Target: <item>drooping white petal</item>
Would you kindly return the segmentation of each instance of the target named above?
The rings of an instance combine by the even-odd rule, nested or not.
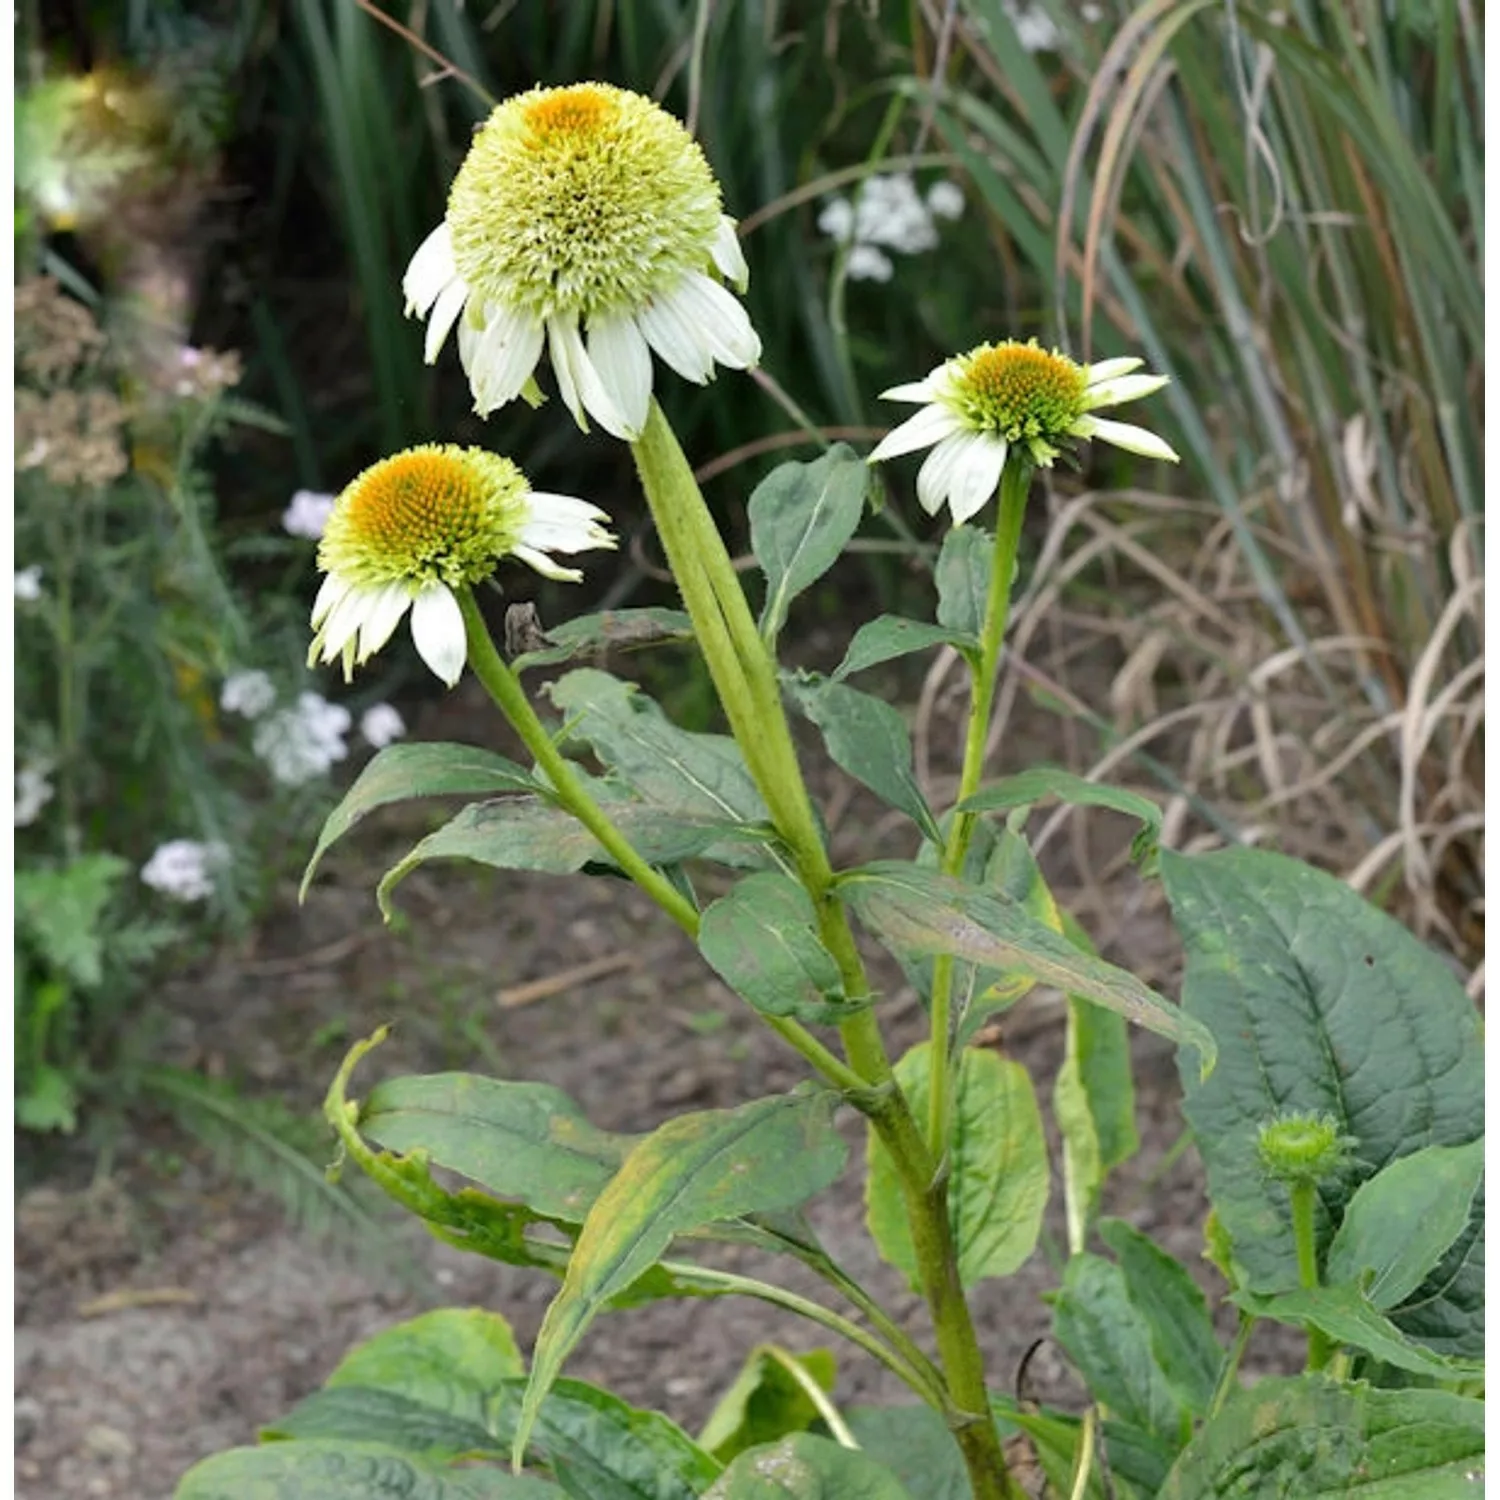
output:
[[[445,220],[426,238],[414,254],[403,276],[403,291],[406,301],[405,314],[424,316],[446,287],[458,277],[448,226]]]
[[[629,312],[591,319],[587,339],[588,352],[608,395],[622,415],[633,441],[646,425],[653,383],[650,349]]]
[[[579,334],[576,314],[560,314],[547,320],[547,339],[553,370],[558,382],[560,395],[581,429],[587,431],[586,412],[612,435],[626,440],[630,437],[625,419],[608,394]]]
[[[949,503],[955,524],[962,524],[984,507],[997,491],[1008,450],[1007,442],[995,436],[982,435],[958,457],[949,481]]]
[[[522,544],[516,544],[511,550],[511,555],[526,563],[542,575],[558,581],[580,582],[584,576],[580,570],[567,568],[559,564],[546,553]]]
[[[948,408],[938,405],[928,405],[890,431],[869,455],[868,462],[878,462],[930,446],[963,429],[961,420]]]
[[[683,308],[673,299],[657,297],[647,302],[637,313],[637,326],[653,350],[679,375],[698,384],[706,383],[712,372],[712,354],[704,345],[689,322],[685,318]]]
[[[734,220],[726,215],[721,216],[710,251],[714,264],[724,277],[742,293],[748,285],[749,275],[748,266],[741,247]]]
[[[323,661],[330,661],[348,646],[352,646],[366,617],[366,611],[375,591],[365,586],[351,585],[328,614],[319,632]]]
[[[927,513],[934,515],[940,510],[948,497],[956,467],[974,444],[983,440],[980,435],[964,431],[949,436],[938,443],[919,469],[917,484],[918,501]]]
[[[468,287],[460,280],[454,280],[445,287],[434,304],[427,326],[424,349],[424,361],[430,365],[434,363],[454,323],[463,309],[468,296]]]
[[[730,368],[742,369],[754,366],[759,360],[762,350],[761,342],[742,304],[719,283],[697,272],[687,272],[662,300],[672,302],[713,360]]]
[[[482,310],[478,324],[474,323],[472,307],[459,326],[459,347],[470,382],[477,414],[485,416],[518,396],[534,372],[542,350],[545,329],[539,320],[522,310],[488,302]]]
[[[407,588],[399,583],[391,583],[373,594],[366,605],[363,622],[359,634],[357,661],[362,664],[383,647],[410,606],[411,596]]]
[[[1086,382],[1090,386],[1112,380],[1138,369],[1144,362],[1140,357],[1124,356],[1101,361],[1086,368]]]
[[[1095,385],[1089,385],[1084,391],[1083,410],[1088,411],[1121,404],[1148,396],[1160,390],[1169,383],[1169,377],[1159,375],[1137,374],[1129,374]]]
[[[520,533],[520,542],[528,547],[570,553],[599,548],[609,549],[616,546],[616,538],[598,523],[610,520],[606,513],[589,503],[575,497],[531,490],[525,497],[530,511]]]
[[[933,376],[929,376],[920,381],[906,383],[892,387],[880,393],[880,399],[916,403],[929,403],[934,399],[936,393]]]
[[[334,572],[326,574],[321,585],[312,610],[310,621],[312,627],[317,628],[329,613],[350,589],[352,585],[346,575]]]
[[[466,660],[467,648],[463,617],[456,598],[446,585],[435,583],[424,587],[411,604],[411,633],[417,651],[429,668],[450,688],[457,683]]]
[[[1179,462],[1179,455],[1162,438],[1139,426],[1088,416],[1078,418],[1073,429],[1075,435],[1107,442],[1128,451],[1144,456],[1172,462]]]

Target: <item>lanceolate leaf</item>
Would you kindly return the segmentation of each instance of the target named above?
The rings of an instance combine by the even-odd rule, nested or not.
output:
[[[912,864],[892,861],[867,865],[841,876],[835,890],[879,938],[900,955],[947,953],[990,967],[1026,969],[1039,981],[1113,1009],[1142,1026],[1197,1049],[1204,1071],[1212,1066],[1215,1050],[1212,1036],[1202,1023],[1171,1005],[1128,972],[1086,954],[1014,903]]]
[[[940,624],[885,615],[865,623],[853,637],[843,660],[832,674],[832,681],[841,681],[853,674],[894,659],[941,644],[949,644],[965,652],[979,652],[979,643],[976,637]]]
[[[830,1393],[838,1376],[834,1356],[825,1349],[795,1354],[776,1345],[756,1345],[735,1380],[720,1398],[698,1438],[701,1445],[726,1463],[748,1448],[772,1441],[790,1432],[807,1430],[822,1414],[826,1404],[815,1400],[811,1392]]]
[[[748,505],[752,549],[767,578],[767,595],[759,627],[768,642],[773,643],[786,619],[790,601],[819,578],[834,563],[859,526],[869,479],[867,466],[847,445],[837,444],[812,463],[786,463],[775,469],[755,488]]]
[[[961,525],[950,530],[942,545],[935,571],[938,594],[937,619],[940,625],[976,639],[981,635],[988,595],[994,538],[977,526]]]
[[[492,752],[469,746],[439,742],[389,745],[374,756],[326,820],[305,871],[300,893],[304,898],[325,851],[367,815],[382,806],[412,798],[443,795],[488,796],[508,792],[537,792],[537,783],[524,768]]]
[[[1132,847],[1134,856],[1141,859],[1155,848],[1161,833],[1162,813],[1155,803],[1136,793],[1087,780],[1060,768],[1048,766],[1037,766],[985,786],[962,804],[962,809],[972,811],[1000,811],[1028,805],[1053,797],[1074,805],[1105,807],[1123,813],[1139,821],[1143,827]]]
[[[547,643],[514,658],[510,665],[518,673],[532,668],[563,663],[588,654],[632,650],[647,646],[693,640],[691,617],[679,610],[652,607],[614,610],[575,617],[547,630],[545,637]]]
[[[515,1454],[522,1454],[542,1399],[597,1311],[656,1262],[673,1237],[710,1222],[792,1207],[826,1187],[842,1168],[847,1148],[831,1124],[837,1096],[827,1091],[802,1091],[755,1101],[733,1110],[695,1113],[673,1119],[638,1144],[591,1210],[573,1250],[564,1284],[548,1310],[535,1346],[532,1374],[515,1440]]]
[[[1236,1396],[1189,1444],[1172,1470],[1157,1500],[1256,1500],[1263,1496],[1296,1496],[1298,1500],[1339,1500],[1366,1495],[1385,1500],[1476,1500],[1483,1493],[1484,1403],[1434,1390],[1384,1390],[1340,1383],[1314,1373],[1295,1377],[1266,1379]]]
[[[1296,861],[1264,851],[1238,849],[1190,858],[1164,851],[1161,871],[1188,954],[1183,1006],[1225,1042],[1224,1062],[1205,1082],[1185,1071],[1185,1108],[1205,1163],[1212,1201],[1254,1292],[1294,1290],[1299,1284],[1287,1193],[1264,1178],[1255,1149],[1258,1125],[1281,1110],[1327,1111],[1355,1141],[1353,1168],[1320,1186],[1319,1241],[1328,1246],[1359,1184],[1399,1158],[1430,1146],[1461,1146],[1480,1138],[1484,1124],[1482,1047],[1474,1007],[1446,965],[1431,951],[1337,880]],[[1393,1320],[1444,1353],[1478,1357],[1483,1349],[1482,1231],[1471,1209],[1471,1223],[1452,1255],[1393,1315]]]

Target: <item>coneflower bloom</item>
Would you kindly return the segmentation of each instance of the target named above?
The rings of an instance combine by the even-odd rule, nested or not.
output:
[[[314,635],[308,664],[342,657],[346,679],[387,642],[409,608],[413,641],[424,662],[450,687],[459,679],[467,654],[464,623],[455,591],[486,579],[505,556],[515,557],[549,578],[578,582],[582,573],[559,565],[550,554],[614,547],[617,541],[602,525],[606,513],[581,499],[533,490],[512,461],[476,448],[428,445],[405,450],[366,469],[339,494],[318,548],[318,565],[326,575],[311,613]]]
[[[452,185],[444,220],[416,251],[403,280],[408,313],[427,318],[425,359],[432,364],[456,323],[459,353],[481,416],[524,394],[535,396],[534,375],[545,345],[562,399],[581,428],[591,416],[613,435],[633,441],[645,426],[653,386],[652,351],[686,379],[706,384],[717,365],[745,369],[757,363],[762,347],[745,311],[724,281],[743,291],[749,275],[732,220],[724,214],[719,186],[701,150],[677,120],[639,94],[598,83],[523,92],[499,105],[480,129]]]
[[[1141,427],[1096,417],[1093,412],[1152,394],[1167,384],[1167,376],[1134,373],[1144,361],[1126,356],[1086,366],[1031,342],[1008,341],[979,347],[945,362],[923,380],[886,389],[881,399],[920,403],[923,409],[888,433],[868,457],[872,463],[931,447],[933,451],[922,464],[917,481],[918,502],[933,515],[947,502],[957,525],[969,519],[996,493],[1003,467],[1012,451],[1038,467],[1049,467],[1072,439],[1098,439],[1141,455],[1176,462],[1179,456],[1163,439]]]

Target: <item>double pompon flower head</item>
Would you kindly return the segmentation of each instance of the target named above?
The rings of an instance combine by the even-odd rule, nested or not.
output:
[[[534,491],[514,462],[482,450],[448,445],[427,445],[403,451],[366,469],[339,495],[320,542],[317,564],[326,574],[311,615],[315,633],[308,664],[342,657],[346,678],[385,644],[409,608],[413,640],[425,663],[450,687],[459,679],[467,655],[465,628],[455,591],[488,578],[502,558],[513,555],[547,577],[576,582],[582,574],[558,564],[551,554],[615,547],[615,537],[600,524],[610,519],[599,508],[577,498]]]
[[[456,322],[459,352],[482,416],[529,390],[545,341],[562,399],[582,428],[586,413],[615,436],[634,441],[645,426],[652,389],[652,350],[684,378],[705,384],[717,364],[744,369],[758,362],[761,346],[747,315],[722,280],[744,290],[749,273],[714,177],[702,152],[680,123],[647,98],[604,84],[534,89],[503,102],[481,128],[451,188],[445,220],[418,249],[403,279],[408,311],[427,318],[426,359],[432,363]]]
[[[1013,450],[1035,466],[1050,467],[1070,440],[1096,438],[1145,456],[1176,462],[1179,457],[1165,441],[1143,428],[1093,416],[1094,411],[1150,395],[1165,386],[1168,377],[1135,373],[1144,361],[1128,356],[1085,366],[1031,343],[1007,342],[983,345],[942,365],[921,381],[894,387],[882,393],[883,399],[921,403],[923,409],[889,433],[870,454],[871,463],[932,447],[918,474],[918,500],[933,515],[947,502],[959,525],[978,512],[996,491],[1004,465]]]

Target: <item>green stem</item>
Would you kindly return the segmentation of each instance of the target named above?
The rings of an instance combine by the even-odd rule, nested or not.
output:
[[[1234,1340],[1215,1387],[1207,1415],[1210,1420],[1216,1416],[1231,1394],[1238,1386],[1237,1374],[1257,1319],[1241,1310]]]
[[[1292,1183],[1289,1192],[1300,1285],[1306,1290],[1314,1290],[1320,1285],[1317,1265],[1315,1221],[1316,1184],[1311,1179]],[[1306,1368],[1311,1372],[1324,1369],[1335,1347],[1320,1329],[1309,1326]]]
[[[974,671],[959,789],[942,863],[944,874],[961,877],[978,815],[960,808],[978,789],[982,776],[1004,634],[1008,620],[1018,547],[1031,473],[1030,464],[1013,456],[1003,469],[979,662]],[[928,1132],[929,1149],[940,1161],[945,1152],[950,1109],[952,990],[954,966],[952,955],[942,954],[934,962],[932,997]]]

